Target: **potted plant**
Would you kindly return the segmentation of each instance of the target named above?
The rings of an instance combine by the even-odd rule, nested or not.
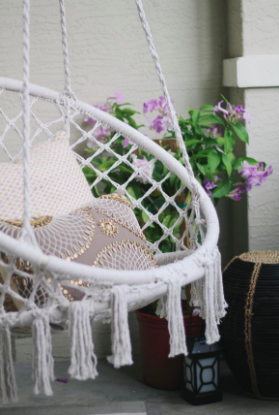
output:
[[[179,116],[179,122],[185,144],[195,176],[215,204],[224,196],[238,202],[254,186],[260,186],[272,172],[272,167],[249,157],[236,158],[234,151],[235,143],[239,139],[249,144],[248,132],[241,121],[246,120],[251,123],[251,115],[240,105],[234,106],[224,98],[216,106],[204,105],[198,110],[190,109],[186,118]],[[91,147],[86,150],[92,157],[98,150],[97,141],[107,142],[113,140],[113,152],[120,155],[127,155],[130,164],[122,163],[113,168],[118,159],[114,153],[104,153],[92,159],[93,170],[86,165],[84,172],[90,184],[94,182],[97,177],[96,169],[103,171],[110,170],[109,177],[121,185],[127,182],[134,170],[129,165],[146,166],[144,174],[140,174],[127,185],[127,193],[136,200],[141,199],[142,209],[136,208],[135,212],[139,221],[144,227],[147,240],[159,248],[161,252],[175,251],[177,242],[182,239],[185,247],[189,247],[189,241],[187,237],[187,223],[180,220],[177,208],[171,204],[162,209],[158,219],[164,226],[172,231],[162,241],[163,230],[160,224],[149,222],[149,213],[159,212],[165,201],[163,194],[157,191],[152,192],[148,177],[163,183],[163,192],[174,197],[175,203],[180,208],[186,208],[191,196],[190,192],[182,187],[179,178],[173,174],[160,162],[156,161],[152,164],[153,156],[140,149],[132,153],[133,145],[127,138],[121,136],[114,139],[114,131],[95,126],[95,120],[87,119],[85,121],[96,127]],[[156,304],[137,312],[140,330],[145,381],[153,386],[170,389],[178,388],[182,378],[182,357],[168,359],[169,349],[169,337],[166,320],[156,316]],[[183,164],[181,152],[177,144],[164,97],[153,99],[143,104],[143,112],[145,116],[145,124],[138,125],[134,116],[140,113],[131,108],[129,103],[124,103],[122,94],[118,92],[115,97],[109,98],[105,104],[97,105],[102,110],[108,112],[137,129],[146,126],[160,135],[157,143],[171,152],[173,156]],[[190,287],[186,289],[188,302],[183,303],[185,328],[187,336],[199,336],[203,334],[204,324],[198,315],[198,310],[192,313],[193,309],[190,305]],[[94,186],[92,190],[95,196],[99,197],[101,188],[105,193],[112,193],[116,189],[109,180],[102,180],[102,186]],[[156,116],[151,119],[151,114]]]

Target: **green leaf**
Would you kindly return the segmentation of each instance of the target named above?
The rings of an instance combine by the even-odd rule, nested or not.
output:
[[[183,220],[179,222],[175,227],[173,231],[173,234],[174,236],[180,233],[180,228],[183,222]]]
[[[134,184],[136,185],[131,185],[127,187],[127,191],[133,198],[137,200],[138,199],[142,196],[141,192],[138,186],[138,185]]]
[[[121,110],[123,111],[122,112],[125,116],[129,116],[129,117],[134,115],[135,114],[140,114],[139,112],[134,110],[130,108],[125,108]]]
[[[124,121],[124,118],[122,112],[119,108],[116,107],[115,112],[115,117],[121,120],[122,121]]]
[[[234,130],[236,134],[240,139],[241,140],[248,144],[249,144],[249,137],[248,133],[246,129],[242,124],[238,123],[234,124],[236,125],[232,125],[232,129]]]
[[[171,186],[173,186],[174,182],[177,177],[175,174],[172,174],[169,179]]]
[[[92,194],[93,193],[95,197],[100,197],[100,196],[97,186],[95,185],[92,190]]]
[[[228,154],[227,155],[227,156],[231,162],[231,164],[233,164],[235,160],[236,157],[235,156],[232,152]]]
[[[146,211],[142,211],[142,218],[144,222],[145,223],[146,223],[150,220],[149,216],[144,212]]]
[[[212,192],[211,197],[216,198],[221,198],[225,196],[230,193],[231,190],[233,185],[232,181],[230,179],[226,179],[218,184],[218,185]]]
[[[128,116],[125,116],[126,120],[128,121],[129,125],[135,129],[139,129],[138,128],[137,124],[134,119]]]
[[[185,143],[187,148],[188,148],[193,145],[200,144],[202,143],[202,141],[198,139],[193,139],[189,140],[186,140]]]
[[[209,170],[205,172],[205,177],[209,180],[215,183],[216,182],[215,175],[211,172]]]
[[[219,154],[217,153],[218,152],[214,153],[213,152],[208,154],[208,164],[211,171],[213,171],[217,168],[220,163],[221,159]]]
[[[209,105],[205,105],[201,107],[200,110],[201,111],[213,111],[214,107],[215,106]]]
[[[258,164],[258,161],[252,158],[248,157],[242,157],[235,161],[235,162],[233,166],[233,168],[237,170],[241,165],[243,161],[247,161],[250,165],[254,165]]]
[[[216,124],[220,124],[224,125],[224,121],[219,117],[214,115],[207,115],[205,116],[200,118],[199,120],[199,124],[201,125]]]
[[[233,148],[234,148],[235,142],[235,138],[231,130],[225,129],[224,138],[224,144],[225,152],[226,154],[230,153]]]
[[[200,172],[204,175],[205,175],[205,166],[204,166],[197,162],[196,164]]]
[[[222,154],[222,159],[223,163],[225,166],[229,177],[231,176],[232,170],[232,165],[230,160],[226,154]]]
[[[194,125],[197,124],[199,119],[200,113],[198,110],[190,110],[189,113],[191,117],[192,121]]]
[[[167,228],[171,228],[171,226],[175,223],[177,219],[177,215],[174,214],[174,211],[173,213],[165,216],[162,222]]]
[[[115,161],[111,160],[107,161],[106,161],[99,165],[99,170],[103,172],[107,170],[112,166],[113,166],[114,163],[115,165]]]

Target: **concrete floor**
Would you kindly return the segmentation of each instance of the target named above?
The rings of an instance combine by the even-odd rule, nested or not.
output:
[[[66,384],[58,382],[53,382],[54,396],[50,398],[39,396],[34,396],[32,392],[31,363],[27,362],[16,363],[16,368],[20,399],[20,403],[0,407],[0,415],[7,415],[54,415],[73,415],[90,414],[90,408],[102,408],[101,413],[105,413],[105,406],[112,403],[115,407],[122,402],[144,403],[148,415],[169,415],[188,414],[209,415],[214,414],[223,415],[266,415],[279,415],[279,403],[270,401],[258,401],[245,396],[239,388],[235,380],[224,363],[222,363],[221,378],[223,393],[223,401],[215,404],[193,407],[182,399],[179,392],[174,392],[159,390],[149,387],[142,382],[141,364],[138,359],[132,367],[126,367],[116,370],[102,358],[98,365],[99,377],[94,381],[82,382],[71,380]],[[61,361],[55,364],[55,373],[57,377],[67,377],[69,362]]]

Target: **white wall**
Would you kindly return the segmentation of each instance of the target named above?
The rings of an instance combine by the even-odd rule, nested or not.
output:
[[[141,29],[134,1],[120,0],[81,0],[79,1],[66,1],[67,23],[68,30],[72,80],[73,88],[79,98],[92,103],[103,101],[117,90],[121,90],[128,101],[133,103],[141,110],[144,101],[157,96],[161,93],[142,29]],[[198,2],[194,0],[145,0],[146,13],[149,20],[171,94],[179,113],[186,114],[187,108],[216,102],[219,96],[221,85],[221,63],[224,53],[223,0],[203,0]],[[58,0],[32,0],[31,5],[31,81],[55,89],[63,89],[63,77]],[[0,51],[1,55],[0,70],[1,75],[21,79],[21,0],[1,0],[0,29]]]
[[[127,101],[134,103],[136,108],[141,111],[143,102],[161,94],[161,90],[138,18],[134,2],[125,0],[67,0],[66,5],[72,86],[78,98],[94,104],[103,101],[118,90],[122,91]],[[147,16],[150,23],[170,92],[178,113],[184,115],[189,108],[218,102],[221,90],[222,66],[225,43],[224,0],[144,0]],[[59,90],[63,90],[63,73],[58,0],[31,0],[31,82]],[[21,79],[22,63],[22,31],[21,0],[0,0],[0,75]],[[94,340],[97,345],[98,355],[107,354],[107,344],[105,339],[110,339],[105,327],[95,326]],[[68,355],[64,335],[62,343],[56,336],[54,356]],[[25,347],[21,348],[21,355],[31,356],[30,340],[24,340]],[[8,110],[13,112],[13,106],[10,102]],[[138,351],[136,332],[134,344]],[[16,147],[17,143],[10,143],[11,147]],[[42,114],[46,119],[49,114]]]
[[[235,104],[242,104],[249,110],[253,119],[252,123],[246,125],[250,139],[249,146],[240,145],[238,149],[239,153],[248,155],[273,166],[274,172],[261,187],[253,189],[248,195],[248,204],[235,205],[232,211],[232,216],[234,231],[233,251],[235,255],[240,253],[247,249],[252,250],[279,250],[279,162],[278,158],[279,150],[279,134],[278,130],[279,110],[279,86],[278,81],[273,82],[274,87],[260,87],[267,84],[259,82],[264,79],[260,75],[257,82],[258,88],[230,88],[229,94],[231,101]],[[279,58],[279,5],[277,0],[227,0],[228,33],[228,58],[244,57],[262,55],[264,60],[264,55],[275,55]],[[249,69],[251,74],[255,78],[254,68],[252,64]],[[279,67],[275,70],[279,72]]]

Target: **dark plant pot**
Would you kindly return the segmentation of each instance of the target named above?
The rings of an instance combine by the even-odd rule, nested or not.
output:
[[[168,321],[160,317],[148,314],[143,309],[136,311],[137,317],[139,324],[142,356],[142,360],[144,381],[150,386],[161,389],[176,390],[181,387],[183,380],[183,356],[181,355],[174,358],[167,358],[170,351],[168,325]],[[187,337],[198,337],[204,335],[204,321],[198,316],[184,316],[184,323]]]
[[[245,392],[249,395],[259,399],[279,399],[278,377],[279,373],[279,263],[272,263],[276,258],[275,252],[251,252],[233,260],[223,274],[225,297],[229,307],[220,327],[223,352],[225,358],[232,372]]]

